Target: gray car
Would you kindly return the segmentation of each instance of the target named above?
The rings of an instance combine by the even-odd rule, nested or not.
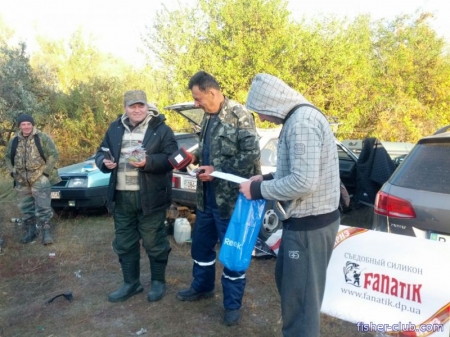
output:
[[[434,240],[450,242],[450,127],[439,129],[434,135],[423,138],[418,142],[394,173],[377,194],[374,210],[374,219],[373,226],[376,230]]]

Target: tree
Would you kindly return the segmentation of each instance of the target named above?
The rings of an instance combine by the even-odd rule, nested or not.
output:
[[[430,28],[428,21],[433,17],[429,14],[423,13],[414,18],[406,15],[397,18],[391,23],[387,24],[379,23],[374,48],[376,59],[374,66],[376,81],[375,86],[378,92],[377,103],[373,111],[377,119],[374,133],[381,139],[403,141],[409,140],[415,141],[422,136],[431,134],[440,126],[450,123],[450,117],[448,111],[450,99],[449,85],[450,81],[450,60],[449,55],[444,53],[445,41],[441,38]]]
[[[378,137],[384,140],[415,141],[422,135],[430,133],[437,127],[450,122],[448,113],[450,70],[449,54],[444,52],[445,44],[428,25],[433,16],[425,13],[418,13],[414,16],[400,16],[392,22],[381,20],[373,22],[369,16],[360,16],[351,21],[347,19],[339,20],[332,17],[292,22],[284,0],[198,0],[196,7],[182,7],[174,11],[165,10],[157,13],[156,20],[143,41],[150,52],[158,58],[162,78],[175,92],[172,96],[178,100],[191,98],[185,87],[190,76],[201,69],[212,73],[221,83],[225,94],[244,103],[252,77],[259,72],[270,73],[282,79],[320,108],[329,116],[336,116],[341,124],[338,135],[343,138],[353,138]]]
[[[295,64],[287,82],[320,108],[326,115],[338,118],[340,124],[339,129],[339,134],[347,136],[357,129],[361,130],[367,128],[366,121],[366,113],[371,110],[370,100],[373,84],[371,28],[369,16],[359,16],[352,23],[346,19],[340,20],[334,18],[314,20],[310,23],[303,23],[303,31],[298,42],[298,53]]]
[[[43,79],[54,88],[51,104],[52,118],[47,126],[52,132],[55,142],[61,150],[60,162],[65,164],[83,160],[92,154],[100,143],[110,122],[123,112],[123,95],[125,91],[133,89],[141,89],[146,91],[150,102],[156,102],[165,94],[161,93],[160,81],[155,80],[152,68],[136,69],[111,55],[102,53],[94,46],[92,40],[84,38],[81,30],[76,30],[68,41],[61,40],[50,41],[40,37],[39,42],[42,51],[35,54],[32,59],[33,68],[38,69]]]
[[[29,59],[26,53],[26,43],[20,43],[17,47],[13,48],[5,47],[0,47],[0,109],[1,133],[0,144],[5,145],[10,138],[12,134],[16,129],[16,123],[18,115],[24,113],[33,115],[38,123],[41,117],[48,112],[48,93],[47,88],[40,83],[35,73],[30,65]]]
[[[188,97],[186,90],[188,79],[197,71],[203,69],[213,74],[222,84],[224,93],[237,100],[244,101],[251,78],[257,73],[264,70],[278,75],[287,73],[292,64],[288,56],[295,47],[296,26],[289,21],[289,13],[286,8],[286,1],[280,0],[200,0],[195,8],[183,8],[171,12],[167,10],[157,13],[155,23],[144,41],[149,50],[154,53],[174,85],[177,91],[184,93],[184,98]]]
[[[1,15],[0,16],[0,46],[2,47],[6,47],[8,40],[13,36],[14,32],[11,28],[7,26],[3,19]]]

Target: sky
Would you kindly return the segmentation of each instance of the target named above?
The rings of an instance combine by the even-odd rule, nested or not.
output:
[[[142,65],[145,61],[144,56],[137,51],[141,44],[141,37],[146,30],[146,26],[150,26],[157,10],[163,9],[163,4],[169,9],[177,9],[177,0],[70,0],[0,0],[0,15],[6,24],[15,31],[16,40],[25,41],[31,54],[37,47],[35,35],[45,36],[50,39],[68,39],[80,26],[84,33],[92,35],[96,45],[101,51],[111,53],[137,65]],[[390,20],[401,14],[414,14],[417,10],[431,12],[436,16],[432,26],[440,36],[445,37],[450,43],[450,0],[444,0],[296,0],[289,0],[288,8],[294,18],[334,15],[351,19],[360,14],[370,14],[373,20],[384,18]],[[181,3],[192,3],[196,0],[180,0]]]

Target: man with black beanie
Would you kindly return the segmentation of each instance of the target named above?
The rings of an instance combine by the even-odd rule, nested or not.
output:
[[[27,114],[22,114],[17,117],[17,124],[19,128],[17,135],[10,140],[5,152],[5,161],[8,169],[15,182],[15,187],[18,193],[19,200],[19,206],[24,224],[25,234],[21,241],[23,243],[29,243],[35,240],[39,233],[39,228],[42,228],[42,243],[45,245],[53,243],[50,231],[51,227],[50,221],[53,216],[53,212],[51,206],[51,185],[59,181],[59,178],[55,166],[59,158],[59,153],[51,137],[37,129],[33,117]]]

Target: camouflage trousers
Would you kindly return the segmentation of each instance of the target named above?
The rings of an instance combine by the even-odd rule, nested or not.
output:
[[[51,207],[51,184],[49,180],[46,176],[42,175],[36,182],[30,185],[25,183],[19,183],[16,185],[19,201],[19,208],[22,214],[23,221],[34,218],[42,224],[49,221],[53,216],[53,211]]]

